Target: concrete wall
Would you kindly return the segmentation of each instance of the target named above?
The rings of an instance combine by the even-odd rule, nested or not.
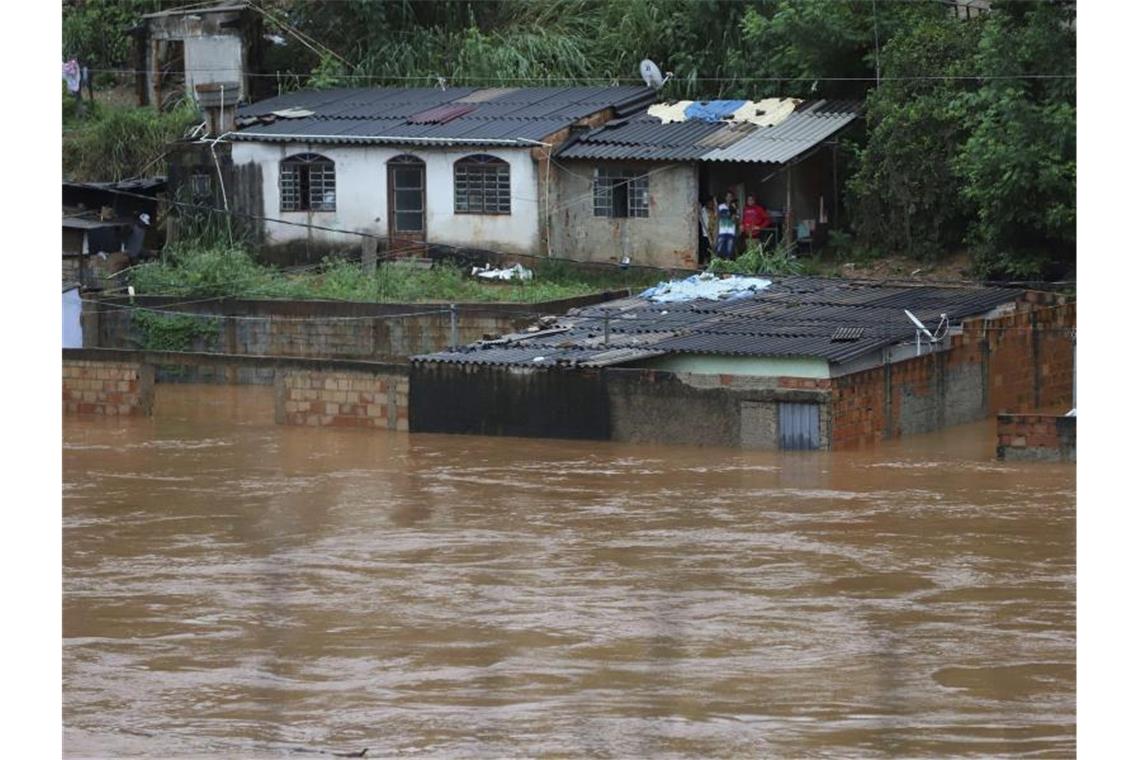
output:
[[[1076,417],[1052,415],[1022,415],[1004,414],[998,416],[998,438],[997,455],[999,459],[1014,461],[1036,460],[1051,461],[1076,461],[1076,440],[1077,424]]]
[[[428,432],[710,445],[738,448],[777,449],[778,445],[777,407],[783,401],[820,404],[821,443],[825,449],[829,445],[828,380],[697,375],[638,369],[564,370],[468,365],[415,363],[411,366],[411,432]]]
[[[63,397],[65,414],[150,415],[153,407],[154,387],[164,372],[193,381],[242,383],[250,377],[275,386],[275,417],[280,424],[408,430],[408,365],[360,361],[267,357],[168,351],[85,349],[63,349]]]
[[[147,416],[152,412],[154,393],[154,366],[142,362],[126,360],[82,359],[65,352],[62,369],[62,388],[63,410],[65,414],[87,414],[107,416]]]
[[[375,428],[408,431],[408,379],[405,374],[388,371],[288,369],[277,373],[275,384],[275,420],[281,424],[316,426]]]
[[[488,248],[510,252],[533,253],[540,247],[539,196],[536,165],[528,149],[409,147],[235,142],[231,151],[236,168],[253,164],[260,169],[262,206],[258,213],[270,219],[369,233],[382,236],[388,235],[389,210],[387,161],[399,155],[413,155],[425,162],[426,205],[426,240],[431,243]],[[454,162],[473,154],[489,154],[510,163],[512,203],[510,215],[454,214]],[[279,177],[280,162],[289,156],[309,152],[323,155],[336,162],[336,211],[321,212],[283,212],[280,207]],[[264,223],[264,241],[269,245],[304,242],[319,246],[360,247],[360,236],[269,221]]]
[[[173,297],[135,297],[133,306],[161,310],[167,305],[180,314],[199,314],[213,331],[195,338],[184,350],[253,355],[357,359],[376,361],[402,361],[411,355],[434,352],[451,345],[451,317],[446,304],[385,304],[321,301],[296,301],[261,299],[220,299],[184,303],[185,299]],[[602,294],[535,304],[506,303],[464,304],[457,305],[458,344],[466,344],[490,335],[499,335],[527,327],[541,314],[561,314],[571,308],[599,302],[617,294]],[[146,347],[145,335],[133,317],[130,300],[115,297],[84,305],[84,346],[95,348],[137,349]]]
[[[626,255],[637,265],[684,268],[696,268],[698,226],[697,213],[698,194],[696,165],[629,162],[620,165],[648,171],[649,216],[645,218],[594,217],[593,180],[596,163],[589,161],[566,161],[555,168],[551,185],[550,241],[552,255],[579,260],[617,262]]]
[[[827,360],[807,358],[780,358],[724,356],[685,354],[677,354],[658,357],[631,366],[679,373],[773,377],[793,377],[822,379],[830,376],[830,368]]]

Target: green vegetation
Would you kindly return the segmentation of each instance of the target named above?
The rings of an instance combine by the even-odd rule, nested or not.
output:
[[[188,128],[200,120],[196,107],[185,101],[175,109],[161,113],[152,108],[112,107],[90,102],[83,103],[87,113],[81,116],[75,112],[74,99],[64,96],[63,173],[66,178],[82,181],[113,181],[141,175],[147,172],[161,174],[166,171],[162,158],[170,143],[182,137]]]
[[[221,319],[196,315],[168,315],[134,309],[132,313],[132,326],[138,331],[140,348],[145,350],[168,351],[191,351],[200,339],[206,341],[207,347],[216,342],[221,328]]]
[[[439,76],[452,85],[548,85],[636,83],[638,60],[649,56],[674,75],[661,94],[665,98],[766,97],[865,99],[866,129],[848,132],[840,176],[848,203],[844,217],[836,220],[852,237],[834,236],[852,256],[908,255],[934,263],[968,249],[980,277],[1063,277],[1075,267],[1075,4],[1074,0],[994,0],[991,10],[969,20],[956,18],[940,0],[874,3],[854,0],[547,0],[440,0],[436,2],[261,0],[266,26],[288,42],[267,47],[265,67],[291,86],[435,86]],[[107,179],[128,175],[159,153],[162,141],[186,125],[190,115],[95,113],[67,142],[64,165],[69,174]],[[64,54],[96,66],[127,66],[130,48],[126,30],[144,12],[171,5],[165,0],[70,0],[64,3]]]
[[[771,247],[767,251],[757,242],[749,241],[746,250],[734,259],[730,260],[714,256],[707,271],[719,274],[755,275],[760,274],[783,275],[805,273],[802,261],[793,257],[791,249]]]
[[[131,281],[139,294],[208,297],[318,299],[403,303],[424,302],[538,302],[582,295],[604,289],[643,288],[662,279],[662,273],[651,270],[588,271],[559,262],[540,262],[534,266],[535,276],[531,281],[493,285],[468,278],[459,267],[441,262],[428,269],[396,261],[379,265],[376,275],[366,275],[359,263],[342,260],[327,260],[313,272],[289,273],[256,263],[244,249],[234,246],[216,245],[208,248],[174,247],[161,262],[147,263],[132,270]]]

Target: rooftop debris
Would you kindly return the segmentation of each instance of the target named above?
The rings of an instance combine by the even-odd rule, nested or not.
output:
[[[697,299],[716,300],[728,300],[744,297],[762,290],[771,285],[771,280],[755,277],[734,276],[721,278],[709,273],[701,273],[681,280],[665,281],[642,292],[639,297],[658,303],[672,303],[692,301]]]

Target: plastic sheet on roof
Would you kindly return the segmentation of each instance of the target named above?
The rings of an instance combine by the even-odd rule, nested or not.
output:
[[[735,122],[747,122],[763,127],[775,126],[789,117],[803,100],[792,98],[767,98],[757,101],[745,101],[743,105],[731,114],[731,120]]]
[[[763,278],[734,276],[722,279],[708,273],[702,273],[677,281],[665,281],[644,291],[639,296],[657,303],[670,303],[685,302],[701,299],[713,301],[718,300],[729,300],[753,294],[770,286],[772,281]]]
[[[736,111],[745,106],[747,101],[741,100],[713,100],[695,102],[685,109],[685,118],[690,119],[711,122],[721,121],[729,117]]]

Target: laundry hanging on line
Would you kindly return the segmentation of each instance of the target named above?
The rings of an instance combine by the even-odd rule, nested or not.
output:
[[[69,92],[73,93],[78,93],[81,85],[83,71],[76,60],[74,58],[62,64],[62,77],[66,81]]]

